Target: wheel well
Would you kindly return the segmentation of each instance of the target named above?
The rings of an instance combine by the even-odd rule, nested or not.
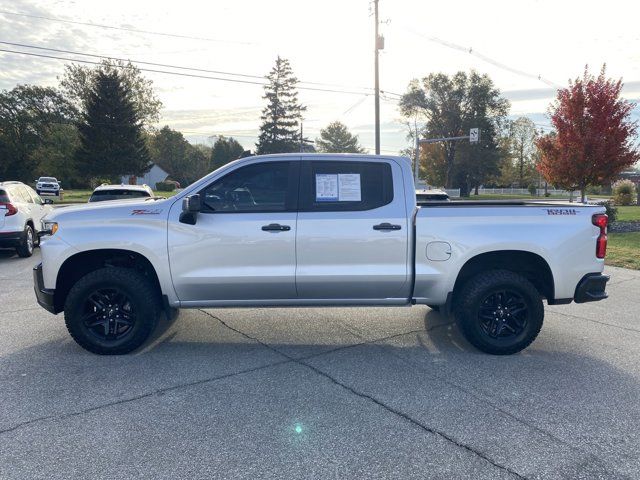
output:
[[[522,275],[530,281],[544,298],[553,301],[555,293],[554,281],[552,272],[547,262],[540,256],[531,252],[515,251],[500,251],[484,253],[472,258],[465,263],[458,275],[454,288],[454,296],[464,284],[467,280],[484,271],[498,269],[511,271]]]
[[[128,268],[138,271],[148,278],[158,293],[158,300],[161,301],[161,289],[157,274],[153,266],[148,259],[139,253],[126,250],[109,249],[80,252],[70,257],[65,261],[59,270],[57,277],[54,301],[55,309],[62,312],[68,294],[75,283],[88,273],[104,267],[115,267]]]

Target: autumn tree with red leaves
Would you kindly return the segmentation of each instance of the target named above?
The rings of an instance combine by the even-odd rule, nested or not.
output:
[[[636,105],[620,97],[623,82],[606,78],[604,65],[597,78],[590,74],[586,67],[583,77],[569,82],[569,87],[558,91],[556,100],[550,107],[549,112],[555,131],[538,139],[536,143],[541,155],[538,169],[548,182],[568,190],[580,190],[583,203],[585,198],[585,189],[590,185],[600,185],[613,180],[621,171],[634,165],[640,158],[640,154],[633,143],[637,128],[637,122],[630,121],[630,113]]]

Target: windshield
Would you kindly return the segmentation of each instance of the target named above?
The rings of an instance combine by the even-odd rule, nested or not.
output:
[[[102,190],[93,192],[88,202],[94,202],[116,200],[150,197],[150,195],[148,192],[141,190],[115,189],[108,190]]]
[[[50,177],[40,177],[39,181],[42,182],[57,182],[56,178]]]

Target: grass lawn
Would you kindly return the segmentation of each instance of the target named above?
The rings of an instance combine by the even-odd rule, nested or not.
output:
[[[617,207],[618,213],[617,221],[623,222],[628,221],[640,221],[640,206],[634,205],[632,206],[621,206]]]
[[[608,234],[608,242],[606,258],[606,264],[609,265],[640,270],[640,232],[631,232],[629,233],[612,233]]]
[[[49,196],[45,196],[42,198],[50,198],[57,204],[64,204],[87,203],[90,196],[93,190],[64,190],[63,194],[63,198],[60,202],[56,197]],[[154,191],[154,195],[162,197],[170,197],[176,194],[177,191],[170,192],[166,192]]]

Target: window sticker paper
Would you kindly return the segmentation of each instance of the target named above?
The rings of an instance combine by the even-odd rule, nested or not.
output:
[[[338,201],[350,201],[361,202],[361,178],[360,174],[338,174]]]
[[[339,197],[338,188],[338,174],[316,174],[316,202],[331,201],[338,201]]]

